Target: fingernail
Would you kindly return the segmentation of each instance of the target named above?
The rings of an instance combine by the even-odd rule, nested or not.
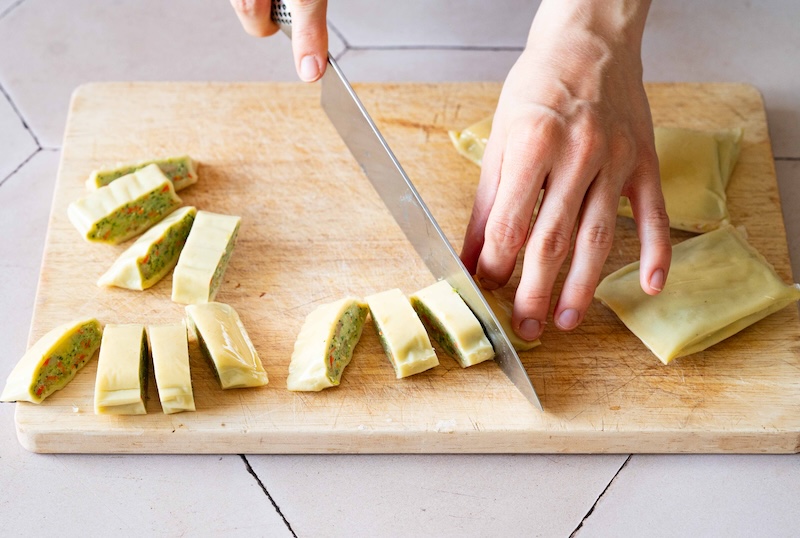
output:
[[[522,321],[520,327],[519,336],[526,340],[531,341],[535,340],[539,335],[541,331],[541,327],[540,323],[536,320],[532,319],[526,319]]]
[[[650,278],[649,284],[651,288],[657,291],[662,291],[664,286],[665,276],[663,269],[658,269],[654,271]]]
[[[300,64],[300,75],[301,79],[307,82],[315,81],[319,76],[319,66],[314,55],[307,55],[302,58]]]
[[[490,291],[495,290],[499,288],[499,284],[493,281],[482,278],[479,278],[482,287],[486,290]]]
[[[556,321],[558,328],[564,330],[572,330],[577,326],[579,318],[579,314],[577,310],[572,308],[564,310],[560,313]]]

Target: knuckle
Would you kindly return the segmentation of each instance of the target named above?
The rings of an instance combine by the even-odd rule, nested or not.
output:
[[[609,143],[606,135],[601,128],[594,126],[592,120],[587,120],[587,124],[575,137],[572,142],[570,152],[571,158],[575,163],[579,167],[583,169],[594,166],[605,158],[609,152]]]
[[[535,287],[527,289],[519,288],[515,296],[514,303],[514,309],[521,317],[542,320],[546,317],[550,307],[551,299],[550,289]]]
[[[497,218],[491,218],[487,224],[485,233],[487,241],[494,243],[501,251],[512,251],[516,254],[523,246],[527,237],[528,229],[528,224],[512,217],[499,217]]]
[[[593,250],[606,252],[610,250],[612,246],[614,237],[614,228],[604,223],[597,223],[581,229],[580,239],[582,246],[587,247]]]
[[[545,262],[552,263],[561,263],[568,255],[571,243],[571,232],[559,227],[549,228],[536,235],[533,245],[533,253],[540,259]]]
[[[325,26],[320,27],[313,25],[300,25],[294,24],[292,31],[294,40],[304,49],[311,44],[315,43],[327,35],[327,30]]]
[[[570,295],[578,300],[581,306],[583,306],[591,301],[594,295],[599,278],[598,276],[591,282],[575,282],[570,284]]]
[[[659,204],[646,210],[645,214],[641,217],[646,225],[651,228],[665,230],[669,228],[669,217],[663,204]]]
[[[651,147],[647,147],[639,151],[638,160],[642,167],[644,167],[647,169],[653,169],[658,170],[659,164],[659,160],[655,148]]]
[[[235,11],[243,16],[254,17],[262,14],[262,3],[257,0],[230,0],[232,6]]]
[[[545,116],[532,119],[527,117],[522,120],[515,121],[510,127],[508,139],[515,149],[526,154],[552,151],[558,146],[561,135],[558,124],[554,122],[551,118]]]

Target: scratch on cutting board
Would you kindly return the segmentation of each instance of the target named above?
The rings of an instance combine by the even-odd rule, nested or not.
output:
[[[334,420],[332,427],[333,428],[337,427],[338,420],[341,414],[344,407],[345,401],[346,400],[342,399],[338,408],[335,415]]]

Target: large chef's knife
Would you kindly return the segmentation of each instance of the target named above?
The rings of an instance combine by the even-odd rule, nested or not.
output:
[[[459,293],[481,322],[494,349],[496,362],[521,393],[537,408],[543,409],[525,369],[494,314],[461,261],[433,217],[334,59],[328,55],[328,67],[322,79],[321,105],[348,148],[410,242],[435,278],[447,280]],[[291,14],[282,0],[272,0],[272,18],[291,39]]]

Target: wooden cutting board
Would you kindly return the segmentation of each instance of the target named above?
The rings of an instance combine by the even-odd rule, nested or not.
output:
[[[184,308],[170,301],[171,276],[146,292],[99,288],[94,283],[124,248],[84,243],[65,217],[67,204],[85,194],[84,181],[92,169],[105,165],[188,152],[201,163],[199,183],[179,193],[187,205],[242,217],[241,234],[218,299],[236,307],[265,364],[271,382],[264,388],[222,391],[192,340],[191,361],[197,412],[163,415],[151,374],[147,416],[113,417],[92,414],[96,360],[85,367],[70,385],[40,405],[19,403],[16,414],[19,439],[30,450],[44,452],[150,453],[601,452],[797,452],[800,439],[800,325],[796,306],[790,306],[709,350],[664,366],[603,305],[593,304],[581,328],[567,335],[551,328],[539,348],[520,355],[545,408],[543,414],[529,405],[492,361],[464,370],[442,354],[439,368],[397,381],[372,328],[368,326],[340,386],[320,393],[293,393],[286,390],[287,368],[294,341],[305,316],[316,306],[351,293],[361,296],[397,286],[408,294],[433,282],[432,277],[406,241],[318,105],[319,87],[296,84],[113,83],[82,86],[72,100],[31,330],[31,342],[56,325],[79,316],[96,316],[104,323],[178,321]],[[459,251],[479,174],[479,169],[455,153],[445,131],[470,124],[492,112],[500,87],[496,84],[360,84],[356,89],[453,245]],[[788,283],[792,278],[763,103],[755,88],[734,84],[661,84],[648,86],[655,124],[705,129],[743,126],[744,146],[728,191],[732,217]],[[638,257],[638,245],[632,221],[619,218],[615,244],[603,276]],[[518,276],[502,293],[511,297]],[[690,235],[673,231],[676,243]]]

